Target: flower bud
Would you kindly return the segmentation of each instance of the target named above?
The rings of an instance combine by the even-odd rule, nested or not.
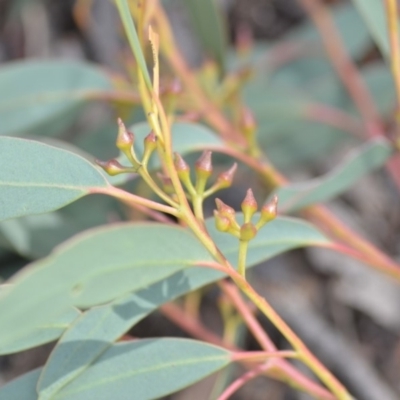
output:
[[[257,227],[260,227],[271,221],[276,218],[277,212],[277,207],[278,199],[276,195],[274,195],[270,201],[263,206],[261,210],[261,214],[259,222],[257,223]]]
[[[231,222],[229,219],[222,215],[216,210],[214,210],[215,224],[216,227],[218,231],[224,232],[228,231],[231,226]]]
[[[118,149],[125,153],[126,151],[130,151],[132,146],[133,146],[134,141],[134,137],[133,133],[127,130],[123,122],[119,117],[117,121],[119,127],[117,136],[116,145]]]
[[[254,197],[252,189],[248,189],[245,198],[242,203],[241,206],[244,216],[244,220],[246,223],[250,221],[252,217],[257,210],[258,209],[258,205]]]
[[[125,155],[134,167],[138,167],[140,164],[135,154],[134,147],[134,137],[133,133],[127,130],[124,124],[120,118],[118,118],[118,123],[119,127],[118,132],[116,143],[117,148]]]
[[[204,151],[198,160],[195,164],[196,178],[196,190],[198,194],[203,194],[206,184],[213,171],[211,155],[212,155],[212,151]]]
[[[215,200],[218,212],[223,216],[224,216],[230,219],[235,217],[235,211],[234,209],[223,202],[218,198],[215,199]]]
[[[257,228],[250,222],[243,224],[240,229],[240,240],[243,241],[249,241],[253,239],[256,236],[257,232]]]
[[[219,188],[217,189],[222,189],[230,187],[233,181],[234,176],[237,168],[237,163],[234,163],[230,169],[221,173],[218,177],[215,186]]]
[[[110,159],[112,160],[106,161],[96,160],[96,164],[100,166],[106,173],[112,176],[117,175],[122,173],[133,172],[131,169],[123,166],[115,159]]]
[[[191,195],[195,195],[196,192],[194,187],[193,186],[190,176],[190,168],[189,166],[182,157],[179,153],[175,152],[174,155],[175,156],[174,160],[174,164],[179,178]]]
[[[212,164],[212,160],[211,155],[212,157],[212,152],[208,150],[207,150],[202,153],[202,154],[197,161],[195,165],[196,169],[196,172],[202,174],[207,175],[207,179],[210,176],[213,170]]]
[[[145,165],[147,165],[149,159],[154,150],[157,148],[157,137],[153,131],[152,131],[145,137],[144,142],[144,150],[142,162]]]

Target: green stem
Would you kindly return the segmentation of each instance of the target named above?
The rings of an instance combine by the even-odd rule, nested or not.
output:
[[[248,246],[249,242],[247,241],[239,240],[239,246],[238,265],[238,271],[240,275],[244,278],[245,278],[246,270],[246,262]]]
[[[203,204],[203,196],[199,194],[195,193],[192,197],[193,210],[196,217],[199,221],[204,221]]]
[[[119,199],[128,204],[132,204],[162,212],[180,218],[181,214],[178,210],[174,208],[133,194],[112,186],[106,187],[99,187],[91,188],[90,193],[99,193],[108,195]]]
[[[163,200],[172,207],[177,208],[179,207],[179,204],[174,201],[158,186],[149,173],[144,167],[141,167],[138,172],[150,188]]]

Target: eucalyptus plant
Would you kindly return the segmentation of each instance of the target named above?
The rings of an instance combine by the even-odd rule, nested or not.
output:
[[[239,378],[231,380],[215,397],[226,399],[255,376],[264,375],[284,382],[319,399],[353,399],[347,389],[319,360],[255,288],[248,269],[276,255],[298,247],[315,246],[343,253],[343,257],[353,257],[400,282],[400,265],[350,229],[321,204],[341,194],[366,173],[386,165],[399,188],[398,129],[389,135],[358,72],[333,26],[334,40],[329,41],[323,22],[331,24],[330,14],[318,0],[302,1],[319,28],[329,56],[359,112],[359,116],[332,106],[319,106],[308,100],[296,109],[304,120],[317,119],[329,128],[367,136],[330,174],[302,184],[291,184],[268,158],[262,132],[264,113],[262,100],[256,98],[259,58],[244,40],[234,54],[227,55],[223,27],[213,1],[188,1],[187,8],[197,20],[200,39],[211,60],[199,72],[188,67],[176,44],[166,15],[159,1],[114,1],[135,61],[126,62],[130,80],[119,80],[91,66],[62,63],[27,62],[0,68],[0,84],[12,86],[19,79],[29,76],[29,85],[21,85],[0,103],[0,227],[2,244],[34,260],[0,285],[0,354],[10,354],[53,341],[57,341],[45,365],[20,377],[0,388],[0,399],[77,399],[154,399],[173,393],[237,362],[246,369]],[[106,133],[115,141],[114,157],[95,161],[78,143],[68,145],[56,139],[19,135],[58,130],[54,124],[69,125],[69,116],[92,99],[111,102],[119,115]],[[400,81],[396,1],[387,0],[387,9],[377,0],[367,2],[355,1],[391,64],[396,84]],[[218,305],[225,325],[225,335],[220,337],[203,326],[198,315],[188,312],[177,299],[201,295],[201,287],[217,284],[226,302]],[[194,339],[171,338],[139,339],[127,334],[132,327],[158,308],[177,323]],[[218,197],[221,191],[232,186],[236,172],[246,166],[258,175],[270,194],[261,205],[249,187],[238,211]],[[77,218],[64,235],[70,238],[64,242],[50,230],[45,238],[57,245],[53,250],[37,246],[41,233],[56,220],[69,227],[70,218]],[[127,216],[142,215],[152,222],[129,221],[106,224],[109,201],[115,206],[115,200],[122,204]],[[230,339],[243,323],[261,346],[259,351],[245,351]],[[257,318],[257,313],[266,317],[291,345],[289,350],[278,349]],[[66,87],[62,79],[65,69],[87,77],[81,87]],[[143,109],[143,120],[130,124],[126,106]],[[389,19],[390,35],[381,35],[386,28],[370,17],[373,11]],[[205,218],[205,199],[216,196],[213,217]],[[48,94],[32,76],[51,76]],[[72,203],[84,202],[87,210],[74,216]],[[317,379],[311,378],[291,360],[303,363]],[[210,40],[210,32],[202,28],[212,19],[215,40]],[[230,166],[220,166],[220,154],[230,159]],[[349,81],[344,73],[350,69],[357,80]],[[97,223],[88,221],[92,206]],[[107,195],[98,204],[93,197],[97,194]],[[298,212],[303,218],[282,215]],[[92,137],[91,145],[105,138]],[[363,35],[370,35],[364,26]]]

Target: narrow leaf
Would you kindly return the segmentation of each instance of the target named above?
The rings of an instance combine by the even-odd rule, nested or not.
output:
[[[51,323],[39,326],[29,334],[21,337],[14,337],[12,342],[8,343],[6,347],[0,347],[0,355],[14,353],[29,349],[58,339],[70,325],[81,313],[75,308],[72,308],[53,321]]]
[[[26,215],[43,213],[54,210],[88,194],[91,187],[104,187],[109,186],[103,175],[98,169],[80,156],[64,150],[29,140],[5,137],[0,137],[0,197],[1,201],[0,220]]]
[[[43,392],[43,396],[49,395],[79,374],[94,360],[135,324],[161,305],[182,295],[222,278],[224,274],[210,269],[196,267],[180,271],[169,277],[114,302],[85,312],[65,334],[53,351],[43,372],[39,386]],[[311,245],[323,245],[329,243],[318,231],[309,224],[301,221],[289,218],[278,218],[263,229],[254,243],[250,242],[248,268],[281,252],[296,247]],[[220,248],[234,264],[237,258],[237,239],[225,241],[223,236],[230,237],[217,232],[213,226],[215,222],[211,219],[207,221],[207,226]],[[78,362],[72,355],[81,354]],[[68,342],[68,347],[61,345]]]
[[[391,155],[393,151],[389,143],[383,139],[374,139],[365,144],[360,148],[348,155],[345,160],[329,173],[323,176],[304,183],[293,184],[279,188],[275,193],[279,199],[280,209],[286,211],[296,211],[316,203],[328,201],[344,192],[358,181],[362,177],[372,171],[382,166]]]
[[[200,2],[196,0],[185,0],[181,3],[187,10],[193,27],[207,56],[215,60],[223,72],[225,64],[225,56],[227,45],[227,40],[224,21],[221,11],[218,8],[217,0],[204,0]]]
[[[364,19],[366,23],[369,28],[371,34],[380,50],[386,59],[390,59],[390,46],[388,36],[388,31],[386,18],[385,11],[385,2],[381,0],[353,0],[355,5]]]
[[[140,44],[135,25],[130,12],[127,0],[116,0],[116,3],[127,37],[134,55],[140,69],[142,73],[148,89],[151,90],[152,86],[151,80],[148,71],[143,53]]]
[[[0,312],[3,328],[0,332],[0,346],[6,348],[17,337],[30,334],[35,331],[39,325],[50,323],[72,306],[89,307],[110,301],[129,292],[142,289],[194,264],[200,260],[212,260],[210,255],[191,233],[184,229],[157,224],[124,224],[89,231],[69,241],[48,257],[32,264],[16,274],[0,293]]]
[[[75,113],[79,111],[84,103],[90,100],[94,92],[112,89],[111,81],[103,71],[87,64],[63,60],[65,61],[27,61],[7,64],[0,69],[0,135],[15,135],[35,132],[41,134],[45,133],[50,134],[64,129],[74,121]]]
[[[230,363],[231,353],[221,348],[193,340],[181,339],[163,338],[139,340],[132,342],[115,344],[104,353],[83,373],[53,396],[53,400],[84,400],[88,399],[105,400],[113,399],[124,400],[130,400],[134,398],[142,400],[160,398],[185,387],[221,369]]]
[[[0,388],[0,398],[6,400],[38,400],[38,395],[36,391],[36,386],[41,370],[42,369],[36,369],[21,376],[13,380]]]

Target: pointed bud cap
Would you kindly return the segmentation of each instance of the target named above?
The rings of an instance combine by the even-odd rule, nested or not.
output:
[[[144,141],[144,145],[146,149],[146,146],[152,146],[155,150],[157,142],[157,138],[156,134],[152,131],[145,137]]]
[[[143,156],[142,163],[146,165],[147,164],[150,157],[153,152],[157,147],[157,137],[153,131],[152,131],[145,137],[144,142],[144,151]]]
[[[175,152],[174,155],[175,156],[174,160],[174,164],[178,174],[181,172],[188,172],[190,171],[190,167],[189,166],[182,157],[179,153]]]
[[[243,224],[240,229],[240,240],[245,241],[249,241],[253,239],[256,235],[257,233],[257,228],[250,222]]]
[[[245,222],[250,222],[251,219],[255,212],[257,212],[258,206],[258,205],[254,197],[253,192],[250,188],[248,190],[245,197],[241,205],[242,212],[243,210],[244,218]]]
[[[134,137],[133,133],[127,130],[123,122],[119,117],[118,120],[118,126],[119,126],[117,138],[116,143],[117,148],[124,152],[128,151],[132,148],[134,141]]]
[[[128,168],[122,166],[117,160],[113,159],[112,160],[106,161],[96,160],[96,164],[100,166],[107,173],[112,176],[117,175],[123,173],[129,172]]]
[[[271,200],[262,207],[260,221],[263,225],[269,222],[275,218],[277,214],[277,210],[278,198],[275,194]]]
[[[221,200],[218,198],[215,199],[215,200],[218,212],[223,216],[224,216],[231,219],[232,218],[235,216],[235,210],[231,207],[226,204]]]
[[[212,152],[208,150],[205,150],[195,164],[196,170],[196,172],[202,174],[207,175],[207,179],[210,176],[213,170],[212,164],[212,160],[211,155],[212,157]]]
[[[231,221],[226,217],[222,215],[216,210],[214,210],[215,224],[216,227],[218,231],[224,232],[228,231],[231,226]]]
[[[232,184],[235,173],[237,169],[237,163],[234,163],[230,169],[221,173],[218,177],[217,179],[216,186],[221,189],[230,187]]]

